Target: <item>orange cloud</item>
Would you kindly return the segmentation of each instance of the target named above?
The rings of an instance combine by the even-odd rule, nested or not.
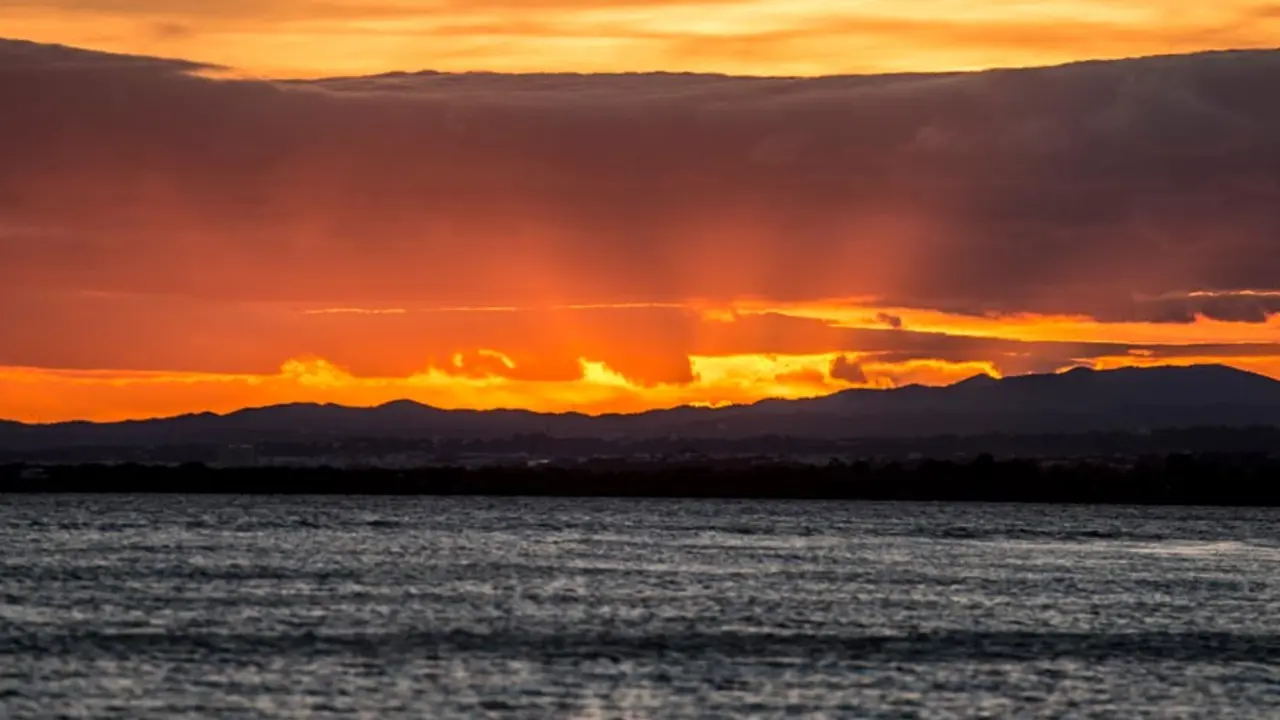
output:
[[[288,304],[219,304],[189,300],[122,302],[95,295],[86,305],[52,306],[39,315],[47,332],[21,345],[0,345],[0,416],[27,420],[120,419],[301,401],[372,405],[406,397],[443,408],[524,408],[542,411],[631,412],[686,404],[712,405],[819,396],[854,387],[949,384],[980,373],[997,376],[1089,365],[1101,368],[1168,363],[1224,362],[1280,378],[1280,316],[1263,322],[1106,323],[1083,317],[1034,316],[981,317],[906,308],[884,310],[861,299],[798,304],[726,303],[715,309],[664,303],[493,310],[471,307],[309,312]],[[271,355],[295,357],[273,372]],[[29,304],[13,303],[23,318],[35,317]],[[94,370],[95,366],[156,369]]]
[[[912,384],[945,385],[981,374],[999,377],[1002,373],[991,361],[951,361],[932,359],[889,361],[847,354],[698,356],[688,358],[694,376],[689,382],[636,384],[603,362],[580,358],[573,379],[531,380],[514,377],[515,361],[496,351],[478,350],[405,377],[361,377],[320,358],[292,358],[273,374],[236,374],[94,370],[78,371],[0,366],[0,389],[5,417],[24,421],[47,422],[82,419],[108,421],[209,411],[220,412],[288,402],[323,402],[370,407],[397,399],[410,399],[445,409],[519,408],[547,412],[577,411],[592,414],[639,411],[683,405],[712,406],[748,403],[767,398],[808,398],[858,387],[893,388]],[[1167,364],[1223,363],[1280,379],[1280,355],[1255,357],[1197,356],[1154,358],[1140,352],[1094,358],[1084,364],[1100,369]],[[848,367],[856,364],[860,374],[849,374]]]
[[[1217,320],[1197,314],[1190,322],[1171,323],[1149,322],[1104,322],[1085,315],[1051,315],[1013,312],[981,314],[965,314],[927,309],[868,305],[863,299],[787,303],[745,302],[734,308],[738,314],[774,314],[822,321],[838,327],[867,329],[885,327],[887,316],[894,318],[894,324],[912,331],[1031,342],[1113,343],[1143,345],[1181,345],[1192,343],[1246,344],[1280,342],[1280,315],[1268,314],[1257,322],[1240,322]]]
[[[0,368],[0,390],[6,416],[21,420],[46,422],[72,419],[115,420],[206,411],[226,412],[244,407],[303,401],[369,406],[406,398],[443,408],[526,408],[541,411],[630,412],[689,404],[747,403],[766,397],[813,397],[853,386],[827,374],[832,355],[689,357],[694,376],[689,382],[636,384],[604,362],[584,358],[577,360],[577,377],[565,380],[526,380],[511,376],[516,368],[514,360],[496,351],[478,350],[406,377],[359,377],[321,358],[290,359],[274,375],[108,371],[66,371],[31,368]],[[939,363],[940,376],[963,374],[964,368],[952,368]],[[885,368],[882,372],[919,372],[918,368]]]
[[[405,314],[409,311],[403,308],[317,308],[302,311],[308,315],[400,315]]]

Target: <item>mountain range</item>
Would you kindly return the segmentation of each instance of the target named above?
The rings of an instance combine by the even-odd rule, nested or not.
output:
[[[681,407],[628,415],[543,414],[519,410],[446,410],[403,400],[365,409],[326,404],[291,404],[241,410],[223,415],[204,413],[167,418],[109,423],[73,422],[38,425],[0,421],[0,450],[22,451],[77,447],[136,446],[369,438],[437,438],[484,439],[534,433],[566,438],[746,438],[769,435],[802,438],[894,438],[951,435],[1109,432],[1211,426],[1280,426],[1280,381],[1216,364],[1185,367],[1130,368],[1101,371],[1079,368],[1061,373],[994,378],[980,375],[947,387],[908,386],[892,389],[856,389],[813,399],[763,401],[750,405],[715,408]]]

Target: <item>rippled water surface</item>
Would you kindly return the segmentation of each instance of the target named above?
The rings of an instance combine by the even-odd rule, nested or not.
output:
[[[351,716],[376,717],[719,717],[794,715],[853,717],[1045,716],[1054,717],[1274,717],[1280,704],[1280,511],[703,501],[125,496],[0,496],[0,717]]]

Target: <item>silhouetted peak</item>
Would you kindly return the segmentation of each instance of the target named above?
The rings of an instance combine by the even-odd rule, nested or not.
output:
[[[376,409],[381,410],[411,410],[436,409],[434,407],[408,399],[400,399],[387,402],[377,406]]]
[[[990,375],[984,373],[980,373],[955,383],[952,387],[964,387],[968,388],[979,387],[989,387],[999,384],[1000,380]]]
[[[276,412],[304,412],[310,410],[317,410],[329,407],[338,407],[332,404],[324,403],[296,402],[294,403],[285,403],[256,407],[245,408],[227,414],[230,415],[241,415]]]
[[[451,412],[409,399],[401,399],[390,401],[368,409],[367,412],[380,418],[402,422],[408,422],[418,418],[447,414]],[[456,414],[462,411],[452,411]]]

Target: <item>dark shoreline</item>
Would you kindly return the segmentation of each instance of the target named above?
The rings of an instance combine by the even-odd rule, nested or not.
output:
[[[1280,507],[1280,459],[1263,456],[1205,456],[1173,455],[1124,461],[1070,461],[996,460],[987,455],[965,462],[927,460],[911,463],[834,462],[821,466],[779,462],[765,464],[697,463],[613,463],[536,467],[378,469],[257,467],[253,468],[216,468],[203,465],[0,465],[0,493],[161,493],[176,494],[501,496],[656,498],[825,499],[834,500]]]

